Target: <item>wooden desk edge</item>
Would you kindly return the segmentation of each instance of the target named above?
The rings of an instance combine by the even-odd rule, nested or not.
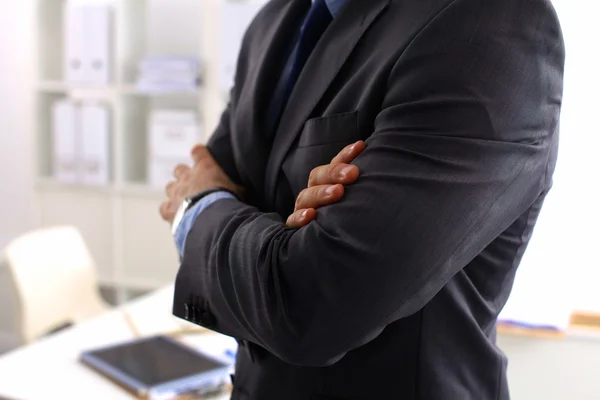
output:
[[[497,326],[497,334],[548,339],[563,339],[574,335],[574,337],[583,335],[596,337],[600,340],[600,314],[586,311],[574,311],[570,319],[570,326],[565,330],[561,330],[526,328],[499,322]]]
[[[565,331],[546,329],[533,329],[521,327],[514,326],[512,325],[499,323],[497,326],[497,333],[503,335],[508,335],[526,337],[530,337],[544,339],[563,339],[567,337],[567,332]]]

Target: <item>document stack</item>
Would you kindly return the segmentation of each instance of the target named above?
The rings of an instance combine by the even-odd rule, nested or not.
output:
[[[108,108],[102,104],[86,103],[79,105],[69,100],[59,100],[53,106],[53,172],[55,180],[65,183],[78,183],[90,185],[107,185],[110,180],[110,119]]]
[[[137,86],[139,90],[150,93],[175,92],[183,92],[196,91],[200,83],[200,63],[196,58],[184,56],[154,56],[144,59],[139,65],[139,74],[137,82]]]
[[[110,4],[78,3],[74,1],[66,1],[64,11],[65,56],[64,60],[65,78],[67,82],[82,84],[106,84],[110,82],[111,68],[111,46],[112,10]]]
[[[200,143],[202,132],[195,113],[191,111],[169,110],[157,110],[150,115],[149,148],[148,184],[152,187],[160,189],[164,188],[168,182],[172,181],[174,169],[178,164],[191,164],[191,157],[190,152],[194,145]]]

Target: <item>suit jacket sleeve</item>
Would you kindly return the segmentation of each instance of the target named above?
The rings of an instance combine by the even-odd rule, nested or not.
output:
[[[216,129],[207,144],[209,150],[216,161],[233,182],[239,185],[243,184],[242,183],[235,161],[233,149],[231,141],[230,114],[231,103],[229,104],[223,113]]]
[[[280,216],[263,212],[235,200],[221,200],[200,215],[188,238],[176,290],[175,314],[183,315],[184,302],[195,297],[214,318],[209,328],[260,345],[289,363],[313,366],[331,365],[346,353],[374,339],[389,323],[417,312],[459,271],[533,204],[547,183],[561,105],[564,52],[562,38],[556,17],[548,2],[533,1],[522,7],[515,2],[503,9],[505,16],[475,0],[457,0],[435,17],[400,55],[390,75],[387,92],[366,151],[355,161],[362,173],[357,183],[348,187],[342,202],[320,209],[317,220],[300,230],[287,230]]]

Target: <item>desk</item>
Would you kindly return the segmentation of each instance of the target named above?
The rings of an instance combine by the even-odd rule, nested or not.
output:
[[[78,362],[78,357],[82,351],[109,345],[136,338],[135,329],[143,336],[156,334],[189,328],[191,325],[172,316],[171,309],[173,294],[173,287],[168,287],[141,298],[131,303],[73,327],[28,346],[14,351],[0,358],[0,398],[5,397],[18,400],[70,399],[105,400],[131,400],[135,398]],[[221,396],[217,400],[224,400],[230,396]],[[207,339],[218,334],[207,334]],[[133,330],[131,324],[136,325]]]
[[[0,358],[0,399],[5,398],[21,400],[71,399],[102,400],[130,400],[134,398],[77,362],[77,358],[82,351],[131,339],[135,337],[125,315],[129,317],[141,335],[153,335],[192,326],[172,316],[171,311],[173,288],[169,287],[156,292],[108,313]],[[600,398],[600,382],[597,377],[600,366],[600,334],[580,335],[571,333],[560,339],[520,336],[508,333],[499,335],[499,345],[509,358],[509,380],[513,400],[563,400],[569,398],[580,400],[596,400]],[[218,334],[206,334],[211,337],[220,338]],[[228,398],[224,395],[220,400]]]

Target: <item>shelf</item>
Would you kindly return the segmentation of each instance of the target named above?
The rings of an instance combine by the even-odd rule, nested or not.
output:
[[[600,314],[592,312],[578,311],[574,311],[571,317],[569,326],[564,330],[542,329],[534,329],[519,327],[507,324],[498,323],[497,328],[498,333],[503,335],[527,337],[539,339],[559,339],[572,338],[598,340],[600,339]]]
[[[199,88],[195,90],[177,91],[146,91],[138,89],[135,85],[130,84],[128,85],[123,85],[119,87],[119,93],[123,95],[139,96],[144,97],[200,97],[202,94],[202,89]]]
[[[42,92],[51,93],[63,93],[69,91],[69,86],[66,82],[60,81],[47,80],[45,81],[40,81],[38,84],[38,91]]]
[[[64,0],[37,0],[37,52],[34,61],[38,78],[33,87],[35,111],[31,118],[35,121],[34,142],[36,153],[36,168],[33,175],[38,225],[70,224],[80,229],[94,256],[102,282],[118,288],[135,288],[152,289],[172,282],[176,274],[179,260],[168,226],[160,218],[158,207],[166,198],[164,189],[149,186],[146,182],[151,174],[148,151],[150,117],[155,110],[189,110],[197,114],[203,135],[199,139],[203,142],[219,122],[228,94],[222,91],[218,83],[220,60],[219,41],[222,5],[226,0],[109,0],[115,6],[111,35],[111,81],[107,84],[86,84],[69,82],[65,73]],[[105,186],[92,186],[81,183],[66,183],[55,180],[53,173],[54,136],[53,131],[53,104],[66,98],[79,102],[105,103],[111,112],[110,152],[112,184]],[[148,57],[162,55],[190,55],[202,61],[202,82],[196,90],[153,92],[141,90],[136,85],[140,62]]]
[[[104,196],[109,196],[115,193],[115,189],[113,185],[102,186],[98,185],[87,185],[79,183],[72,183],[60,182],[50,177],[37,177],[35,185],[36,189],[45,191],[78,193],[95,194],[100,194]]]
[[[165,199],[165,194],[163,189],[155,188],[142,183],[128,183],[117,186],[113,184],[108,186],[90,185],[75,183],[60,182],[51,177],[37,177],[35,186],[37,190],[58,192],[81,193],[95,193],[107,196],[119,196],[131,198],[138,198],[148,200],[155,200],[159,201]]]
[[[136,85],[132,84],[118,85],[95,85],[75,84],[63,81],[45,80],[38,83],[37,88],[38,92],[50,94],[72,94],[76,97],[90,98],[105,97],[111,97],[115,95],[125,95],[145,97],[185,97],[192,98],[202,96],[203,93],[201,88],[194,90],[172,91],[167,90],[163,91],[147,91],[139,89]]]
[[[37,86],[38,92],[48,94],[58,94],[69,95],[74,98],[79,99],[109,99],[114,97],[118,92],[118,87],[115,85],[94,85],[76,84],[63,81],[49,80],[39,81]]]
[[[547,329],[533,329],[520,327],[507,324],[498,323],[497,328],[497,332],[502,335],[539,338],[540,339],[563,339],[567,336],[566,332],[562,331]]]

